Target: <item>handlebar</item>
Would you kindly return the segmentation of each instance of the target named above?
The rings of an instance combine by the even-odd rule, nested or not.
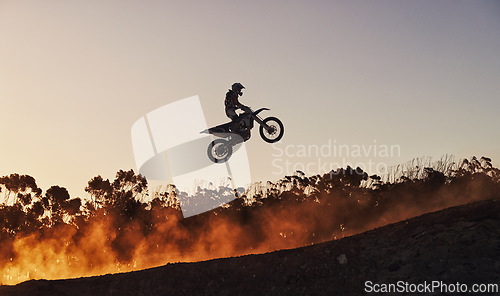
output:
[[[250,107],[246,106],[243,106],[241,109],[246,112],[251,113],[253,112]]]

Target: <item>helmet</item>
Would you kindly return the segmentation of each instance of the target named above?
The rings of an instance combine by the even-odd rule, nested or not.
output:
[[[242,94],[241,90],[245,88],[241,83],[234,83],[231,87],[231,89],[239,95],[241,96]]]

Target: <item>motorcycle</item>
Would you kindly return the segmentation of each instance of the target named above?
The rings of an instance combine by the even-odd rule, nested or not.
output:
[[[251,135],[250,131],[254,126],[254,122],[256,122],[260,125],[259,130],[260,135],[263,140],[269,143],[273,143],[277,142],[283,137],[284,131],[283,123],[277,117],[268,117],[264,119],[258,114],[265,110],[271,110],[267,108],[261,108],[255,111],[248,107],[243,107],[244,113],[240,115],[234,121],[216,126],[203,131],[201,133],[211,134],[219,138],[208,144],[207,152],[208,158],[215,163],[225,163],[232,155],[234,146],[250,139]]]

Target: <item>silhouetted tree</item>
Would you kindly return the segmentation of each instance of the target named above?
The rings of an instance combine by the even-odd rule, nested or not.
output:
[[[92,205],[94,209],[98,208],[100,206],[107,200],[111,199],[113,192],[113,187],[108,179],[105,180],[99,175],[89,180],[87,188],[86,186],[85,191],[89,193],[91,197],[93,203]]]
[[[116,177],[112,185],[113,189],[113,193],[108,200],[108,204],[124,213],[128,218],[132,219],[140,208],[142,207],[140,200],[147,194],[147,181],[142,175],[136,175],[132,169],[128,171],[121,170],[117,172]]]
[[[42,189],[39,189],[34,178],[28,175],[20,175],[16,173],[0,178],[0,191],[3,195],[3,205],[0,206],[0,226],[4,233],[8,233],[8,235],[15,235],[16,233],[29,232],[40,227],[41,216],[44,214],[43,205],[40,211]]]
[[[48,203],[48,208],[51,212],[51,224],[54,225],[61,223],[64,223],[63,219],[65,214],[71,216],[76,215],[80,210],[81,202],[80,198],[70,199],[70,196],[66,188],[58,186],[51,186],[46,192],[44,201],[47,206]]]
[[[111,183],[108,179],[104,180],[100,175],[93,178],[89,181],[85,191],[89,193],[93,201],[93,205],[87,205],[87,208],[91,213],[101,207],[106,212],[112,212],[125,217],[132,219],[137,216],[139,212],[145,209],[146,205],[140,201],[147,193],[147,181],[142,175],[136,175],[132,169],[128,171],[119,170],[116,175],[115,180]]]
[[[20,175],[16,173],[8,176],[0,177],[0,192],[4,192],[4,203],[9,204],[9,203],[14,204],[20,201],[23,206],[26,206],[30,204],[35,196],[41,196],[42,191],[36,184],[36,182],[34,178],[28,175]],[[9,201],[11,196],[13,196],[13,201]]]
[[[128,171],[119,170],[117,173],[112,185],[114,192],[111,201],[112,204],[119,203],[123,200],[126,200],[130,198],[138,198],[142,197],[148,193],[146,192],[147,186],[147,180],[141,175],[136,175],[132,169]]]
[[[6,234],[11,237],[15,236],[16,234],[21,232],[26,222],[26,215],[22,208],[19,204],[15,204],[11,206],[4,205],[0,206],[0,225],[2,232]]]

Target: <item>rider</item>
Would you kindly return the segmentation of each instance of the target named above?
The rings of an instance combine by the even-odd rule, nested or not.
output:
[[[245,87],[240,83],[234,83],[231,87],[231,89],[226,93],[225,102],[225,112],[228,117],[232,120],[233,124],[233,129],[234,131],[236,126],[237,127],[238,122],[237,124],[238,115],[236,114],[236,110],[239,109],[243,109],[248,108],[239,102],[238,97],[243,95],[242,91]]]

